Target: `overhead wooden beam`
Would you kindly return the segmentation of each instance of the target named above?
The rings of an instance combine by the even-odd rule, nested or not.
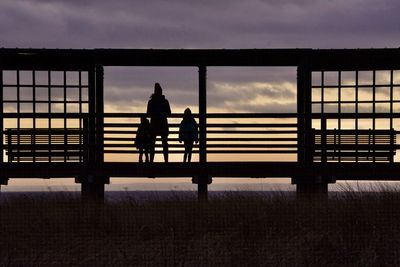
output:
[[[267,67],[298,66],[307,62],[312,70],[348,70],[393,69],[400,68],[400,49],[396,48],[366,49],[18,49],[0,48],[0,61],[5,68],[12,69],[59,69],[68,70],[68,68],[76,70],[80,68],[84,69],[91,65],[114,66],[233,66],[263,66]]]

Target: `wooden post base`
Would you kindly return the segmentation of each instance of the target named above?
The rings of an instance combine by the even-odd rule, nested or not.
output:
[[[208,201],[208,188],[209,180],[212,179],[207,176],[209,175],[202,174],[198,176],[198,200],[201,201]]]
[[[296,197],[305,198],[316,198],[314,197],[321,198],[326,198],[328,195],[328,183],[300,183],[296,184]]]
[[[76,180],[79,183],[81,183],[81,196],[82,200],[87,201],[94,201],[99,203],[103,203],[104,201],[105,185],[109,181],[108,177],[104,177],[100,176],[96,177],[94,176],[90,176],[88,177],[77,177]]]

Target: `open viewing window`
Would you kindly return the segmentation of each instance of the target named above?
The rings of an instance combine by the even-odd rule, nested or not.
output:
[[[1,89],[2,101],[1,111],[3,115],[2,122],[2,128],[4,135],[3,144],[6,148],[5,160],[11,162],[25,161],[29,162],[44,161],[48,162],[57,161],[66,162],[83,160],[82,146],[85,138],[83,134],[89,108],[89,70],[1,70]]]
[[[327,154],[325,160],[330,161],[380,161],[393,161],[396,148],[396,130],[399,125],[395,115],[400,113],[400,70],[372,70],[370,71],[313,71],[312,76],[312,100],[313,128],[326,134],[324,142],[322,139],[316,142],[326,146],[325,150]],[[320,148],[318,153],[323,153],[324,148]],[[317,158],[322,161],[322,156]],[[323,136],[317,135],[317,139]]]

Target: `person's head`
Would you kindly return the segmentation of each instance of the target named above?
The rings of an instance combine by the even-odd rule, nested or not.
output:
[[[184,112],[184,117],[185,119],[192,118],[192,113],[190,109],[191,108],[186,108]]]
[[[155,83],[154,88],[154,95],[157,96],[161,96],[162,94],[162,88],[160,84],[159,83]]]

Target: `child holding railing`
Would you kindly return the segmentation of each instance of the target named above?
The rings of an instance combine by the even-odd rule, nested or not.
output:
[[[139,126],[138,127],[135,140],[135,145],[136,147],[139,151],[139,162],[143,162],[143,154],[145,154],[145,161],[149,163],[149,156],[151,139],[150,126],[150,124],[148,120],[144,115],[142,118],[141,116],[141,122]]]
[[[184,142],[184,148],[185,148],[183,160],[185,162],[190,162],[191,160],[192,153],[193,143],[194,142],[198,143],[198,127],[197,123],[194,118],[190,109],[188,107],[184,112],[183,120],[182,121],[180,125],[179,134],[179,141],[180,143]]]

